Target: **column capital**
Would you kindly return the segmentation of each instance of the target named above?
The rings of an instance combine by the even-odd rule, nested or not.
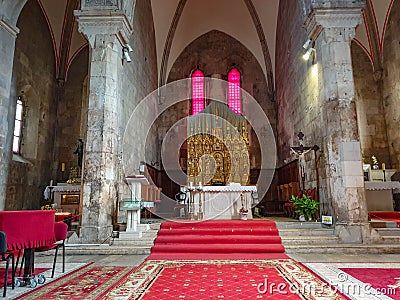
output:
[[[20,31],[17,27],[13,25],[2,17],[0,19],[0,28],[4,29],[7,32],[16,39],[17,35]]]
[[[362,1],[325,1],[323,2],[316,0],[312,4],[310,12],[304,22],[309,38],[315,40],[324,29],[335,29],[333,32],[337,32],[336,29],[346,29],[351,34],[347,36],[351,39],[354,37],[355,29],[358,25],[362,23],[362,10],[365,5]]]
[[[74,14],[77,18],[77,21],[79,25],[78,31],[84,34],[87,38],[91,48],[95,48],[96,35],[115,35],[121,44],[124,45],[129,42],[129,38],[133,31],[132,25],[129,21],[127,16],[123,10],[106,10],[102,9],[100,10],[75,10]]]

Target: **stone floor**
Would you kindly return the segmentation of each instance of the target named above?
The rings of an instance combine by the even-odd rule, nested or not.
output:
[[[289,257],[299,262],[303,263],[317,274],[323,277],[329,278],[332,282],[336,279],[337,275],[332,275],[332,270],[339,270],[340,266],[352,263],[361,266],[369,267],[372,265],[379,267],[380,265],[384,268],[391,264],[396,268],[400,269],[400,254],[369,254],[356,251],[356,254],[349,254],[339,249],[333,249],[334,253],[304,253],[304,251],[295,251],[299,246],[296,241],[297,247],[293,244],[292,251],[288,252]],[[134,253],[135,246],[125,246],[129,251],[124,253],[132,252],[132,254],[118,254],[117,246],[102,245],[106,251],[87,251],[83,254],[78,252],[78,248],[83,248],[86,246],[70,245],[66,249],[67,254],[66,259],[67,270],[72,270],[87,263],[93,263],[98,266],[137,266],[145,260],[148,255],[142,254]],[[35,257],[35,264],[47,264],[52,261],[53,256],[53,252],[49,250],[48,254],[39,253]],[[285,218],[279,218],[273,221],[288,222],[293,221]],[[361,297],[352,297],[352,299],[376,299],[363,296]],[[18,291],[10,291],[10,296],[16,296]],[[149,223],[156,223],[161,222],[158,220],[149,220]],[[58,259],[59,264],[62,259],[61,254]],[[325,248],[333,248],[325,244]],[[392,299],[390,298],[375,298],[378,299]],[[328,277],[330,273],[332,278]]]
[[[347,262],[360,263],[389,263],[391,262],[396,263],[400,262],[400,254],[322,254],[317,254],[313,253],[307,254],[289,254],[288,256],[299,262],[306,263],[314,263],[318,262],[333,263],[342,262],[349,263]],[[104,266],[138,266],[148,255],[71,255],[73,256],[66,255],[66,263],[88,263],[93,262],[97,265]],[[48,261],[48,255],[38,255],[34,257],[37,263],[46,262]]]

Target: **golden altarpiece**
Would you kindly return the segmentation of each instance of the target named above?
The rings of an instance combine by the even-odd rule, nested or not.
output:
[[[188,118],[187,163],[187,185],[223,185],[234,182],[243,185],[248,185],[250,172],[249,155],[249,146],[247,124],[245,117],[230,110],[226,104],[217,101],[213,101],[201,112]]]

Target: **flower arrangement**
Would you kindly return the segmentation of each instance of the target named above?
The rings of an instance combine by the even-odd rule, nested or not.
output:
[[[46,204],[46,205],[41,206],[41,210],[52,210],[53,209],[50,204]]]
[[[56,204],[46,204],[42,206],[41,205],[41,210],[55,210],[55,208]]]
[[[248,209],[246,209],[246,208],[242,206],[239,211],[241,213],[248,213]]]

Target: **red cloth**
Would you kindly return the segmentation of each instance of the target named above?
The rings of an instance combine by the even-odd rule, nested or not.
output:
[[[54,225],[55,221],[55,210],[27,210],[23,211],[0,211],[0,230],[5,232],[7,237],[7,250],[17,250],[31,248],[36,248],[53,244],[55,241]]]
[[[389,221],[393,221],[397,223],[400,228],[400,212],[368,212],[368,215],[370,220]]]

